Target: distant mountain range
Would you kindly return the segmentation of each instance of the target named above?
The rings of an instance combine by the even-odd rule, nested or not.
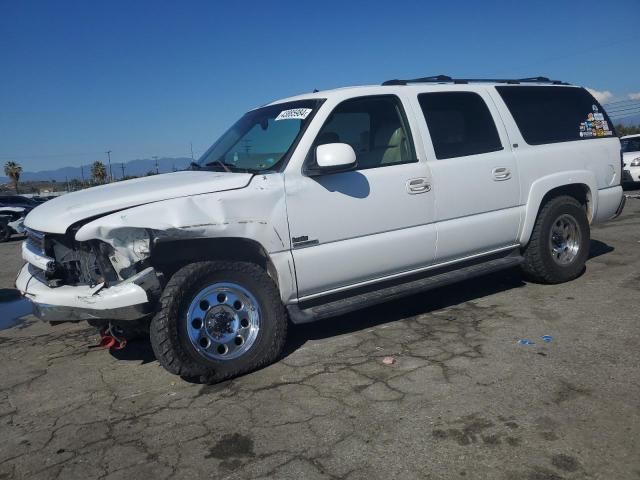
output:
[[[63,167],[58,169],[33,172],[26,171],[21,173],[20,181],[49,181],[54,180],[58,182],[75,179],[81,180],[83,174],[85,180],[89,180],[91,176],[91,164],[85,164],[82,171],[81,167]],[[152,159],[136,159],[124,163],[124,174],[127,176],[145,176],[149,171],[156,172],[156,160]],[[185,157],[174,158],[170,157],[158,158],[158,169],[159,173],[167,173],[176,170],[183,170],[188,168],[192,159]],[[631,126],[640,125],[640,115],[634,115],[615,121],[614,124],[618,125]],[[121,163],[112,162],[112,171],[115,179],[123,178]],[[9,183],[9,178],[0,175],[0,183]],[[103,162],[108,167],[107,162]]]
[[[91,164],[87,164],[80,167],[64,167],[57,169],[34,172],[24,171],[20,177],[20,182],[37,181],[49,181],[64,182],[68,180],[76,179],[81,180],[83,175],[86,182],[91,176]],[[124,163],[124,172],[125,176],[145,176],[149,171],[156,172],[156,160],[152,159],[137,159]],[[158,158],[158,169],[159,173],[167,173],[176,170],[183,170],[188,168],[192,159],[183,157],[179,158]],[[113,175],[115,179],[120,179],[123,175],[123,171],[120,163],[112,162],[111,166]],[[7,177],[0,176],[0,183],[6,183],[10,181]],[[108,169],[108,162],[103,162]]]

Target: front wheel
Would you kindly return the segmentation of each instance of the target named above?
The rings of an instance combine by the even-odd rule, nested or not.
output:
[[[581,274],[589,254],[590,236],[590,228],[584,207],[573,197],[567,196],[559,196],[548,201],[542,208],[536,220],[530,240],[523,254],[525,261],[522,268],[527,277],[537,282],[550,284],[566,282],[575,278]]]
[[[182,268],[171,277],[162,295],[160,310],[151,322],[150,335],[152,347],[160,364],[170,372],[185,377],[203,377],[209,382],[219,381],[257,369],[277,359],[281,352],[286,338],[287,318],[275,284],[265,271],[257,265],[243,262],[208,261],[190,264]]]

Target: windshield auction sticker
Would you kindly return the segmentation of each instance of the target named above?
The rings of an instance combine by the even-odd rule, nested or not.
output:
[[[298,119],[302,120],[306,119],[308,115],[312,112],[312,109],[306,108],[298,108],[296,109],[291,109],[282,111],[275,119],[275,121],[283,120]]]

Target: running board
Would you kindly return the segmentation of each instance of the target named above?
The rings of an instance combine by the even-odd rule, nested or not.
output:
[[[518,266],[524,261],[523,256],[513,254],[466,266],[456,265],[447,271],[431,271],[429,276],[393,284],[389,286],[377,288],[373,290],[354,292],[348,297],[335,299],[325,298],[323,303],[323,297],[301,304],[290,304],[287,308],[291,321],[295,324],[308,323],[323,319],[340,315],[371,306],[458,282],[490,273]]]

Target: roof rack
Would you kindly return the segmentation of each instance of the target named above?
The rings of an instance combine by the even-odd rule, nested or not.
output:
[[[524,83],[549,83],[555,85],[569,85],[571,84],[558,80],[552,80],[546,77],[541,76],[516,79],[459,79],[444,75],[436,75],[434,76],[424,77],[413,79],[408,79],[404,80],[398,79],[388,80],[382,83],[383,86],[398,85],[406,85],[416,83],[448,83],[461,84],[487,82],[494,83],[519,84]]]

